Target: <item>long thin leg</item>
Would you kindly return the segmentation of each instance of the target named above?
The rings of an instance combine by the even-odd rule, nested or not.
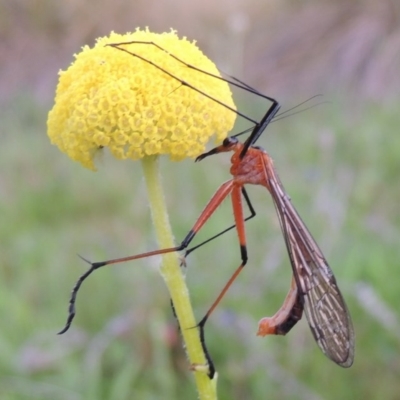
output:
[[[186,62],[168,51],[161,46],[154,42],[148,41],[132,41],[130,42],[125,42],[109,44],[107,45],[109,46],[121,49],[120,45],[121,46],[131,44],[138,44],[151,45],[159,49],[167,54],[182,64],[191,69],[199,72],[209,76],[226,82],[243,90],[245,90],[270,101],[275,102],[276,100],[269,96],[265,95],[249,85],[235,77],[225,74],[224,75],[229,77],[229,79],[220,76],[201,69],[193,65]],[[161,67],[157,66],[156,67],[165,72]],[[131,51],[125,50],[127,52],[131,54]],[[152,64],[149,60],[145,60],[147,61]]]
[[[90,268],[77,281],[72,291],[69,303],[68,314],[66,325],[58,334],[63,334],[68,330],[76,314],[75,305],[77,294],[83,282],[97,269],[107,265],[114,264],[145,258],[151,256],[164,254],[184,250],[190,243],[198,232],[204,225],[224,199],[232,192],[233,186],[233,182],[231,179],[220,186],[220,187],[206,206],[200,215],[193,227],[186,236],[179,246],[147,252],[136,255],[92,263],[84,258],[82,259],[90,264]]]
[[[303,313],[304,303],[303,299],[297,288],[295,279],[292,276],[291,286],[282,306],[276,313],[274,316],[262,318],[259,322],[257,336],[264,336],[272,334],[277,335],[286,335],[301,318]]]
[[[253,146],[258,139],[272,120],[278,112],[280,108],[280,104],[275,100],[273,98],[272,104],[260,122],[257,123],[253,129],[250,135],[244,143],[243,149],[240,154],[240,158],[243,159],[249,147]]]
[[[244,193],[239,186],[234,186],[231,194],[235,223],[239,240],[242,262],[232,275],[206,313],[205,315],[197,325],[200,332],[200,339],[203,351],[206,357],[208,368],[208,375],[211,380],[215,373],[215,368],[205,342],[205,323],[222,299],[232,284],[243,269],[247,262],[247,253],[244,221],[241,193]],[[244,196],[249,205],[249,200],[246,190]],[[251,207],[253,211],[255,210]]]
[[[213,360],[212,359],[207,348],[205,341],[205,333],[204,326],[202,329],[200,326],[199,333],[201,346],[207,362],[208,372],[207,374],[210,379],[213,379],[214,376],[216,371]]]
[[[138,42],[134,41],[130,42],[111,44],[106,45],[112,47],[113,47],[128,54],[141,60],[153,66],[163,72],[167,75],[179,82],[182,86],[186,86],[212,100],[235,113],[246,120],[256,125],[258,122],[250,118],[244,114],[213,97],[206,93],[200,90],[188,82],[184,80],[179,78],[170,72],[158,65],[152,61],[145,58],[140,55],[130,51],[122,47],[122,45],[135,44],[142,44],[153,45],[159,48],[164,51],[168,54],[175,59],[188,67],[199,71],[203,73],[212,77],[226,81],[232,84],[241,87],[235,83],[218,76],[202,70],[198,68],[186,63],[156,44],[152,42]]]
[[[203,70],[199,68],[184,61],[168,51],[161,46],[154,42],[148,41],[130,41],[132,42],[119,43],[109,45],[115,47],[123,45],[132,44],[139,44],[152,45],[156,47],[162,51],[166,53],[179,62],[189,68],[197,71],[207,75],[214,78],[224,81],[237,87],[241,89],[246,90],[266,99],[272,102],[276,101],[268,96],[263,94],[242,81],[236,78],[226,74],[230,79],[225,78],[211,73]]]
[[[239,186],[235,186],[232,191],[232,202],[235,221],[237,231],[239,240],[241,256],[242,261],[238,268],[234,272],[223,288],[222,290],[204,316],[198,324],[200,330],[204,329],[205,323],[222,299],[232,284],[243,269],[246,264],[248,259],[247,254],[245,227],[243,215],[243,211],[241,195],[241,190]]]
[[[234,224],[222,231],[206,240],[199,244],[187,250],[186,251],[183,257],[185,259],[191,253],[195,250],[206,244],[219,237],[236,227],[236,225]],[[256,216],[256,212],[244,187],[242,187],[242,193],[245,200],[250,211],[250,215],[243,220],[246,222]]]
[[[216,370],[210,354],[207,348],[205,341],[205,331],[204,324],[202,329],[201,326],[199,331],[201,346],[202,346],[203,352],[206,358],[208,371],[207,373],[210,379],[214,377]],[[232,229],[236,227],[236,225],[233,225],[228,228],[201,243],[186,251],[184,255],[184,260],[192,252],[198,248],[220,236]],[[250,211],[250,215],[244,219],[245,222],[249,220],[255,216],[256,212],[252,204],[245,188],[243,186],[241,189],[244,198]],[[171,304],[174,316],[176,317],[174,306],[171,299]],[[197,366],[193,366],[193,370],[197,368]]]
[[[205,335],[204,330],[200,330],[199,333],[200,342],[202,347],[202,349],[206,359],[206,364],[192,364],[191,369],[194,370],[198,370],[201,368],[202,370],[207,369],[207,374],[210,379],[213,379],[214,376],[216,371],[214,364],[206,346],[205,341]],[[177,321],[177,317],[174,304],[171,298],[170,302],[173,314]],[[180,331],[180,327],[178,323],[178,331]]]

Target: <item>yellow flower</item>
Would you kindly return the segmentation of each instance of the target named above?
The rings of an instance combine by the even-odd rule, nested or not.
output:
[[[149,44],[132,43],[119,46],[150,61],[203,92],[229,106],[235,108],[229,87],[225,82],[190,68],[173,58],[171,54],[202,70],[219,75],[217,68],[196,46],[185,38],[179,39],[174,31],[161,34],[152,33],[147,30],[122,35],[113,33],[108,37],[98,39],[94,48],[84,46],[67,71],[61,71],[54,106],[48,117],[48,134],[52,142],[71,158],[82,163],[86,167],[95,170],[93,159],[98,149],[107,147],[117,159],[137,159],[151,155],[169,154],[172,160],[180,160],[187,157],[194,157],[205,151],[205,145],[213,134],[218,142],[223,140],[232,128],[236,117],[235,113],[178,81],[149,63],[107,44],[125,43],[135,41],[155,42],[169,53]]]

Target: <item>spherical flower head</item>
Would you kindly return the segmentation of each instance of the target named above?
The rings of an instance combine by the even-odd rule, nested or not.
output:
[[[168,154],[172,160],[180,160],[187,157],[194,157],[204,152],[206,143],[214,134],[217,141],[222,141],[233,126],[237,114],[181,82],[186,82],[200,91],[228,106],[235,109],[230,89],[226,82],[193,69],[174,59],[171,54],[201,70],[220,76],[217,68],[194,44],[185,38],[179,39],[174,31],[161,34],[150,33],[147,29],[123,35],[112,33],[107,37],[99,38],[94,47],[84,46],[67,71],[61,71],[55,99],[55,104],[48,117],[48,134],[52,143],[56,145],[71,158],[82,163],[86,167],[95,170],[94,157],[99,149],[107,146],[117,159],[139,159],[146,156]],[[148,60],[179,79],[174,78],[142,59]],[[147,43],[130,43],[112,47],[107,44],[125,43],[138,41]],[[164,51],[149,43],[157,43]],[[133,54],[119,50],[123,48]],[[143,58],[134,57],[133,53]]]

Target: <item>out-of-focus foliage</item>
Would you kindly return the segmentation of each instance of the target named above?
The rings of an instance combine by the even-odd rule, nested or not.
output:
[[[121,33],[147,26],[153,31],[169,31],[171,27],[178,30],[179,34],[198,41],[200,48],[226,72],[242,77],[262,91],[288,98],[325,92],[331,90],[353,94],[359,103],[366,97],[381,100],[396,97],[400,89],[400,75],[397,68],[400,63],[400,3],[396,0],[354,0],[350,2],[344,0],[295,2],[278,0],[263,2],[257,0],[221,1],[217,2],[210,0],[195,1],[171,0],[165,3],[154,0],[125,0],[105,1],[100,4],[94,0],[57,2],[49,0],[39,0],[32,2],[3,0],[0,4],[0,100],[19,88],[31,87],[38,99],[51,100],[57,78],[54,73],[69,64],[72,53],[77,52],[85,44],[92,45],[96,37],[108,35],[111,30]]]
[[[249,263],[207,325],[206,339],[219,374],[220,399],[397,399],[400,391],[400,336],[399,295],[400,188],[398,181],[400,152],[398,78],[389,72],[399,67],[395,36],[399,34],[397,2],[353,2],[350,12],[348,2],[271,2],[267,4],[258,1],[234,2],[103,2],[55,2],[40,0],[31,3],[22,1],[0,2],[0,86],[1,90],[0,207],[0,398],[5,400],[40,399],[84,400],[117,399],[184,399],[196,397],[164,285],[156,271],[157,258],[106,268],[95,273],[83,286],[77,301],[78,314],[70,333],[60,337],[55,334],[65,323],[69,293],[76,279],[87,267],[75,254],[98,260],[155,249],[145,191],[138,164],[117,163],[104,156],[107,167],[94,174],[62,157],[46,138],[46,120],[59,69],[68,66],[73,52],[113,29],[122,32],[147,25],[153,30],[178,29],[179,33],[199,40],[200,47],[224,69],[283,101],[283,111],[311,95],[322,92],[329,103],[272,124],[258,143],[270,152],[289,195],[329,260],[350,309],[356,332],[356,363],[348,370],[341,369],[322,356],[304,320],[286,337],[256,338],[257,320],[277,311],[290,284],[290,266],[271,200],[264,188],[248,188],[258,216],[247,224]],[[177,240],[183,238],[218,185],[229,178],[229,155],[220,155],[197,164],[187,161],[182,164],[162,163],[171,220]],[[239,249],[234,231],[194,252],[188,259],[187,278],[197,316],[201,317],[239,262]],[[227,201],[203,230],[199,242],[231,224],[233,214]],[[258,119],[269,104],[248,96],[238,101],[239,110]],[[349,36],[350,27],[363,27],[358,36]]]

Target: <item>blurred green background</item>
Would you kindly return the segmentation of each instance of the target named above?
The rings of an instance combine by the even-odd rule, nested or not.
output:
[[[320,92],[327,103],[273,124],[257,143],[269,151],[291,198],[328,259],[351,311],[356,335],[355,363],[349,370],[341,369],[321,354],[304,319],[285,337],[255,337],[258,319],[276,313],[290,285],[290,266],[271,199],[264,188],[248,188],[259,215],[247,224],[249,263],[207,325],[207,342],[219,374],[220,399],[400,399],[400,283],[398,278],[400,269],[400,134],[400,4],[396,1],[253,1],[139,1],[15,1],[0,0],[0,166],[0,398],[8,400],[33,399],[71,400],[112,399],[191,399],[197,397],[169,304],[169,296],[157,271],[158,258],[102,269],[84,284],[77,301],[78,314],[70,331],[61,337],[56,335],[65,322],[70,289],[87,266],[76,256],[77,252],[95,261],[156,249],[139,163],[117,162],[105,156],[97,174],[86,170],[51,146],[46,135],[46,117],[51,108],[59,69],[65,69],[81,46],[113,30],[123,33],[139,26],[160,32],[173,28],[197,42],[204,52],[222,69],[281,101],[284,110]],[[196,164],[189,160],[177,164],[162,159],[166,197],[176,240],[181,240],[218,186],[229,177],[229,155],[221,155]],[[236,236],[232,231],[188,257],[187,279],[197,317],[201,318],[240,260]],[[231,224],[232,216],[229,201],[216,213],[198,240],[203,240]],[[269,103],[237,94],[239,109],[258,119]]]

